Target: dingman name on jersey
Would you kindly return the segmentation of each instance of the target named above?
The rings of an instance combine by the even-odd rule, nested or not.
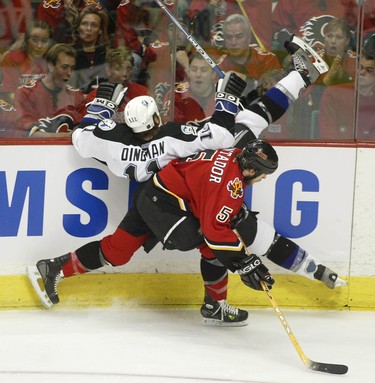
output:
[[[157,158],[165,153],[164,143],[162,140],[161,142],[151,143],[145,148],[135,147],[131,146],[123,148],[121,157],[122,161],[137,162],[142,161],[146,161],[150,159]]]
[[[215,160],[211,169],[210,177],[209,182],[221,183],[224,170],[228,163],[230,157],[233,152],[234,148],[229,150],[220,150]]]

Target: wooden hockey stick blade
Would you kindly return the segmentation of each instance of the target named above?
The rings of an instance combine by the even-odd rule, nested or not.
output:
[[[334,364],[317,362],[313,361],[306,356],[293,333],[280,309],[279,308],[275,300],[271,294],[269,289],[267,285],[264,281],[261,281],[262,290],[263,289],[267,295],[278,317],[294,346],[301,359],[305,366],[309,368],[310,370],[333,374],[338,374],[340,375],[348,373],[348,366],[339,364]]]

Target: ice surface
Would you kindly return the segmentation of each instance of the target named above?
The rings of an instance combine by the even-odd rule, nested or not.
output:
[[[122,308],[66,310],[62,309],[22,311],[2,311],[0,317],[0,382],[17,383],[103,382],[166,383],[228,382],[267,383],[325,383],[371,381],[374,376],[375,312],[283,310],[288,323],[306,355],[314,361],[349,365],[348,375],[338,376],[314,372],[306,369],[276,315],[272,309],[250,310],[250,326],[239,328],[226,328],[203,326],[198,309],[140,309]]]

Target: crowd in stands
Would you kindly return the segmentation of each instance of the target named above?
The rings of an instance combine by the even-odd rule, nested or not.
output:
[[[37,2],[22,0],[0,0],[0,137],[67,137],[86,112],[86,104],[94,99],[99,84],[104,81],[120,83],[129,88],[124,101],[115,117],[118,122],[123,122],[122,112],[127,102],[135,96],[150,95],[154,97],[164,120],[173,120],[192,123],[209,117],[214,109],[215,85],[218,79],[217,74],[154,0],[41,0]],[[299,99],[279,121],[274,121],[263,133],[263,137],[278,140],[375,140],[375,95],[375,0],[368,0],[360,4],[354,0],[163,0],[165,5],[187,33],[192,35],[222,71],[236,71],[246,76],[248,85],[244,93],[255,100],[289,71],[291,59],[283,48],[283,43],[295,33],[319,52],[329,66],[329,70],[317,83],[305,90]]]

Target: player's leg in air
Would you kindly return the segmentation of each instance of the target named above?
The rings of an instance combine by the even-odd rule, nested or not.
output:
[[[241,210],[233,224],[233,229],[236,229],[250,252],[260,256],[265,256],[271,261],[279,266],[313,280],[317,280],[322,282],[329,288],[345,286],[347,283],[343,280],[339,278],[337,273],[333,271],[293,241],[277,233],[272,226],[261,220],[257,219],[256,213],[249,211],[244,204]]]
[[[279,81],[262,96],[254,100],[252,92],[242,97],[241,102],[243,109],[236,115],[236,147],[244,147],[248,141],[259,137],[263,130],[267,128],[269,125],[283,116],[289,107],[299,96],[302,90],[317,81],[320,75],[328,71],[328,66],[320,56],[309,46],[300,39],[294,36],[291,40],[286,42],[285,46],[287,50],[291,55],[293,69],[283,78]]]

